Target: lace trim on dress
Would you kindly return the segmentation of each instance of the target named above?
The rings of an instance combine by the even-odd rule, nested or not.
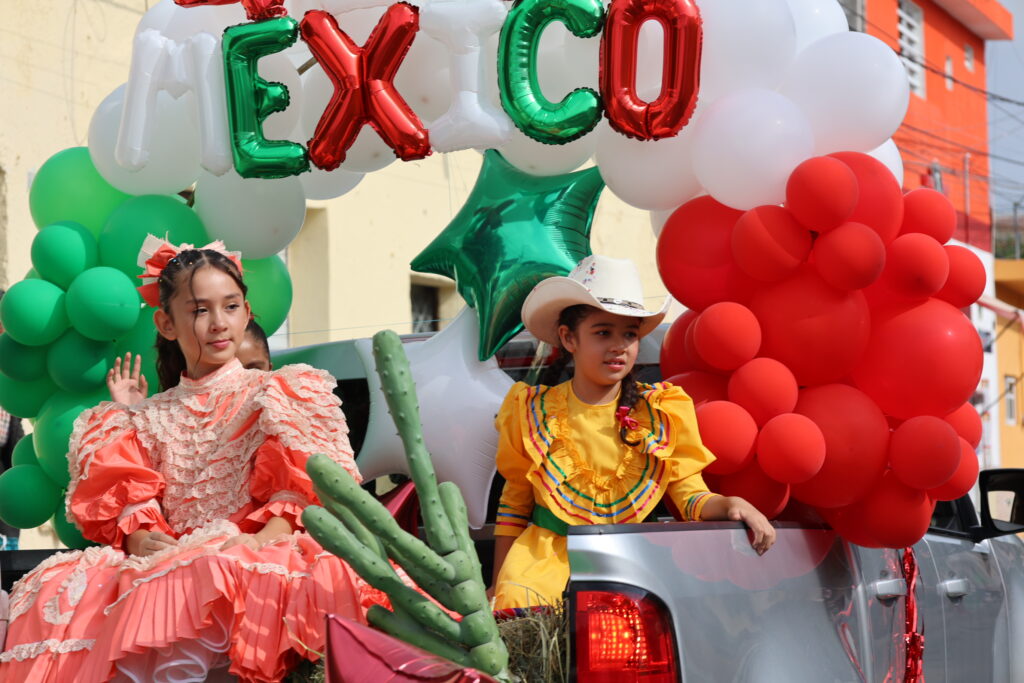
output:
[[[65,496],[65,513],[67,521],[72,524],[82,533],[83,529],[70,512],[72,498],[79,482],[88,478],[90,466],[95,453],[118,440],[133,428],[129,410],[122,403],[104,402],[92,408],[86,410],[75,420],[71,437],[69,441],[68,463],[70,479]]]
[[[158,502],[154,498],[143,502],[131,504],[125,507],[119,515],[116,521],[120,522],[125,519],[129,518],[137,512],[144,509],[154,509],[162,514],[162,511]]]
[[[87,577],[85,568],[80,563],[62,582],[57,591],[43,606],[43,617],[46,622],[55,625],[66,625],[70,622],[87,587]],[[61,598],[67,593],[67,601],[70,608],[67,612],[62,612],[60,606]]]
[[[267,503],[282,502],[290,502],[304,507],[309,505],[308,499],[304,496],[293,491],[283,490],[271,495]]]
[[[10,611],[9,620],[12,622],[33,607],[43,585],[60,573],[59,566],[72,562],[76,562],[85,569],[100,566],[112,567],[120,564],[124,558],[124,553],[109,546],[94,546],[81,551],[64,551],[51,556],[13,585],[10,596]]]
[[[0,663],[8,663],[12,661],[22,662],[28,659],[33,659],[47,652],[55,654],[66,654],[83,650],[91,650],[95,643],[95,639],[76,639],[66,640],[48,639],[48,640],[17,645],[7,651],[0,654]]]

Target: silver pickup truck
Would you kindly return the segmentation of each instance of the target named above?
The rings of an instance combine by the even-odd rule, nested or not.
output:
[[[731,523],[676,523],[571,527],[568,540],[570,562],[569,605],[574,679],[590,683],[640,681],[646,682],[845,683],[922,680],[905,674],[920,664],[927,682],[1024,682],[1024,544],[1014,533],[1024,532],[1024,470],[988,470],[981,474],[981,520],[969,497],[938,505],[929,533],[905,555],[903,551],[866,548],[847,543],[824,525],[779,521],[777,544],[762,558],[751,551],[744,527]],[[993,519],[994,508],[1008,511]]]
[[[938,505],[928,535],[905,556],[903,551],[865,548],[847,543],[821,522],[799,512],[776,523],[778,535],[775,547],[761,558],[751,550],[745,528],[735,523],[658,523],[571,527],[568,539],[571,570],[569,589],[573,679],[587,683],[720,683],[874,683],[921,680],[914,667],[922,667],[927,683],[1024,682],[1024,544],[1014,533],[1024,532],[1024,470],[992,470],[981,473],[980,520],[970,497]],[[275,364],[304,361],[325,369],[337,376],[354,446],[358,453],[369,414],[365,369],[351,341],[287,351],[275,356]],[[524,333],[507,345],[498,355],[499,364],[514,379],[523,379],[536,358],[536,342]],[[643,339],[636,369],[642,381],[657,381],[661,329]],[[492,528],[474,530],[486,577],[490,575]],[[426,339],[427,335],[405,337],[410,345]]]

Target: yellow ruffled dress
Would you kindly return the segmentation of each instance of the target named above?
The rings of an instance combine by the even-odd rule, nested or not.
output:
[[[686,520],[699,520],[704,506],[711,496],[700,473],[715,458],[700,441],[693,403],[681,388],[665,383],[650,385],[640,384],[641,397],[631,414],[639,425],[628,432],[628,440],[639,444],[631,447],[621,441],[615,417],[616,401],[600,405],[586,404],[574,395],[570,381],[553,387],[516,384],[509,392],[495,421],[500,435],[496,465],[506,481],[497,514],[495,535],[516,537],[498,576],[495,591],[495,609],[555,604],[560,601],[569,576],[565,534],[568,525],[642,522],[665,494],[669,496]]]

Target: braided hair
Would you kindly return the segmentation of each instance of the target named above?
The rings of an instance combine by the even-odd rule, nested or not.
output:
[[[236,283],[244,297],[247,293],[247,288],[235,264],[225,254],[209,249],[190,249],[182,251],[165,266],[158,279],[160,308],[170,316],[170,303],[182,285],[187,285],[189,291],[194,297],[193,280],[196,272],[204,267],[213,267],[229,275]],[[165,391],[179,384],[182,373],[187,370],[187,362],[177,342],[166,338],[158,332],[156,339],[156,348],[157,352],[156,365],[161,391]]]
[[[621,380],[619,396],[616,408],[628,407],[629,413],[633,411],[640,398],[640,392],[635,376],[635,369],[631,369]],[[562,309],[558,319],[558,327],[564,325],[575,333],[582,322],[588,317],[600,309],[584,304],[578,304]],[[563,371],[572,360],[572,354],[559,343],[558,356],[555,360],[547,369],[541,379],[543,384],[552,384],[558,381]],[[621,423],[619,431],[620,441],[629,446],[639,445],[639,441],[629,441],[627,427]]]

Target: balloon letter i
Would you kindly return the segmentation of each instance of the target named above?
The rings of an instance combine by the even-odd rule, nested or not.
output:
[[[285,141],[267,141],[262,130],[263,121],[272,114],[287,108],[290,98],[287,88],[279,83],[270,83],[258,76],[257,63],[260,58],[281,51],[294,43],[298,36],[298,24],[294,19],[283,17],[260,22],[233,26],[224,31],[223,42],[228,110],[232,149],[237,172],[244,177],[276,178],[300,174],[310,168],[305,148],[296,143]]]

